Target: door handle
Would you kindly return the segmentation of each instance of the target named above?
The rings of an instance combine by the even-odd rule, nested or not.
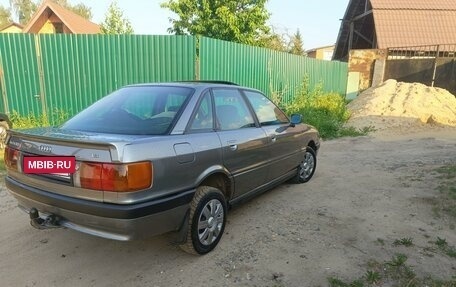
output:
[[[230,144],[229,146],[232,151],[236,151],[238,149],[238,145],[236,144]]]
[[[276,137],[272,137],[271,140],[272,143],[275,143],[277,139]]]

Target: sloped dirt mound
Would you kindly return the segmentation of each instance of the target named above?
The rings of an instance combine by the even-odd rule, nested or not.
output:
[[[456,127],[456,97],[444,89],[431,87],[418,83],[405,83],[394,80],[387,80],[379,86],[368,89],[362,93],[348,105],[348,109],[353,113],[347,125],[359,128],[369,126],[373,127],[377,130],[383,130],[391,128],[406,128],[427,125],[436,125]]]

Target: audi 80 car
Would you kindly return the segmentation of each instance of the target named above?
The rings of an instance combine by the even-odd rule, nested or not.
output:
[[[308,182],[314,174],[317,162],[316,155],[320,145],[319,134],[315,128],[302,122],[301,115],[295,114],[289,117],[259,91],[226,82],[174,82],[133,85],[124,87],[101,99],[58,127],[9,131],[5,153],[5,162],[7,169],[6,186],[17,200],[20,208],[29,214],[31,225],[40,229],[62,227],[114,240],[130,240],[174,231],[182,248],[190,253],[203,254],[211,251],[218,243],[223,235],[228,207],[269,189],[288,180],[298,183]],[[58,157],[73,159],[67,165],[75,164],[72,172],[35,173],[26,170],[43,166],[43,162],[38,163],[30,160]]]

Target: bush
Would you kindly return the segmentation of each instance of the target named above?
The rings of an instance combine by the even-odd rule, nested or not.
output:
[[[38,127],[49,126],[49,122],[46,116],[43,114],[39,116],[33,115],[35,114],[30,113],[26,116],[24,116],[20,115],[17,111],[13,111],[11,115],[10,114],[10,119],[13,124],[13,128],[20,129]]]
[[[298,93],[292,102],[283,105],[285,110],[289,114],[297,113],[302,114],[305,122],[316,127],[319,130],[321,137],[326,139],[344,136],[355,136],[364,135],[369,131],[368,129],[358,130],[351,128],[344,128],[344,125],[350,117],[350,113],[346,107],[347,103],[344,97],[336,93],[330,93],[324,92],[321,84],[310,90],[308,77],[306,77],[301,86]]]
[[[37,116],[31,113],[25,116],[20,115],[17,111],[13,111],[10,117],[11,122],[13,123],[13,127],[17,129],[21,129],[38,127],[57,126],[65,122],[69,117],[68,113],[63,110],[58,109],[54,109],[52,115],[52,119],[50,122],[46,114],[42,114]]]

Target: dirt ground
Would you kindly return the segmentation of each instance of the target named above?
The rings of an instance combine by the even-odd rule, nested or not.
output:
[[[218,247],[210,254],[200,257],[188,255],[169,242],[171,236],[165,235],[144,241],[118,242],[101,239],[67,230],[35,230],[29,225],[27,216],[17,208],[15,202],[2,185],[0,192],[0,286],[328,286],[328,277],[335,277],[350,281],[364,275],[368,261],[374,260],[382,262],[401,252],[409,257],[407,262],[418,276],[430,275],[446,280],[456,279],[456,259],[429,248],[438,237],[445,238],[449,245],[456,245],[455,222],[444,216],[436,216],[433,203],[440,195],[437,189],[440,180],[434,170],[444,165],[456,165],[456,129],[446,128],[391,131],[358,138],[345,138],[323,142],[320,153],[317,171],[311,182],[302,185],[284,184],[230,211],[225,233]],[[392,242],[402,238],[413,238],[413,247],[395,246]]]

